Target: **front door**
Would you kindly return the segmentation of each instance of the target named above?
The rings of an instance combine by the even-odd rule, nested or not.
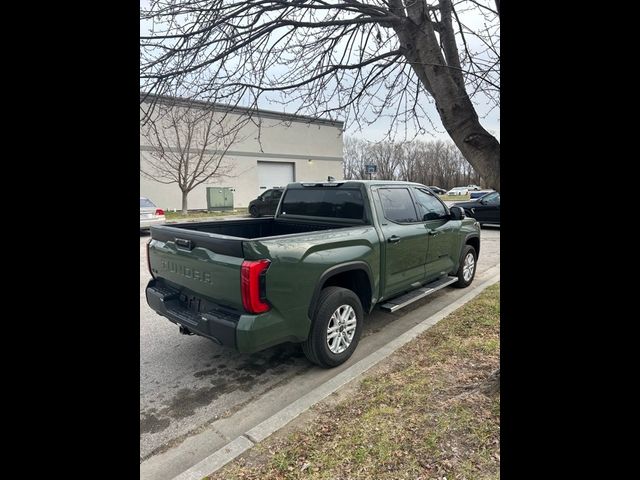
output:
[[[408,187],[381,187],[377,189],[379,205],[382,211],[380,217],[382,231],[384,238],[384,261],[385,273],[383,277],[383,298],[388,298],[393,295],[419,286],[425,279],[425,261],[428,243],[426,230],[424,224],[419,221],[413,200]]]
[[[489,194],[482,198],[482,207],[483,217],[482,222],[500,224],[500,194],[497,192]]]
[[[419,215],[428,236],[428,249],[425,262],[425,280],[428,282],[436,279],[443,275],[451,273],[457,261],[458,249],[458,244],[457,240],[461,226],[461,221],[450,220],[446,207],[438,198],[426,189],[414,187],[412,189],[415,196]]]

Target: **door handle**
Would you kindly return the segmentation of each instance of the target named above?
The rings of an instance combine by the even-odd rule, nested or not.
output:
[[[391,243],[396,243],[400,242],[401,238],[395,235],[392,235],[392,236],[388,238],[388,242]]]
[[[428,235],[433,236],[438,235],[442,232],[441,231],[433,229],[428,231]]]

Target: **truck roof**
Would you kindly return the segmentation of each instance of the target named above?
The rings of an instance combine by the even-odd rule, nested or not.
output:
[[[299,188],[307,186],[331,184],[346,185],[359,185],[363,184],[368,185],[387,185],[391,184],[400,185],[423,185],[415,182],[391,180],[335,180],[331,182],[324,180],[326,181],[315,181],[295,182],[287,184],[287,188]]]

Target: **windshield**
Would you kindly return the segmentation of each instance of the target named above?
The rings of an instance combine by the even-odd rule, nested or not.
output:
[[[140,208],[146,208],[155,207],[155,206],[149,199],[145,198],[140,198]]]
[[[364,213],[364,204],[361,192],[357,189],[339,189],[333,187],[329,188],[313,188],[295,189],[287,190],[282,201],[281,210],[281,215],[299,215],[321,217],[351,219],[363,219]]]

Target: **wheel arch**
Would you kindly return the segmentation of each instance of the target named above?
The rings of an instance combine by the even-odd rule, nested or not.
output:
[[[338,286],[351,290],[359,297],[364,311],[368,312],[373,308],[372,300],[372,296],[374,288],[373,277],[369,265],[363,261],[354,261],[334,266],[328,269],[321,275],[316,283],[309,307],[308,312],[309,319],[312,319],[317,307],[317,303],[322,289],[328,286]]]
[[[480,249],[480,237],[477,235],[471,235],[467,237],[466,236],[465,243],[463,244],[472,246],[475,250],[476,252],[476,256],[479,257]]]

